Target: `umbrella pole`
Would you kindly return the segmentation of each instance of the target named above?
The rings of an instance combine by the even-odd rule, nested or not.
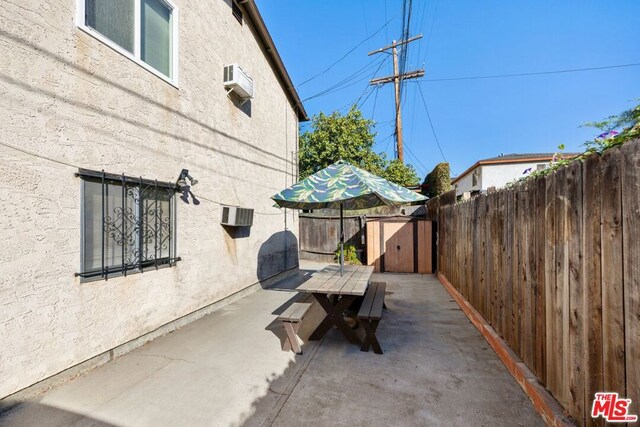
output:
[[[341,276],[343,276],[344,268],[344,238],[343,217],[343,205],[341,202],[340,207],[340,272]]]

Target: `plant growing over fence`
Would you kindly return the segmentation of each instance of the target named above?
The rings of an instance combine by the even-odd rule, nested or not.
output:
[[[608,149],[621,145],[630,140],[635,139],[640,137],[640,105],[638,105],[617,115],[611,116],[601,121],[595,122],[587,122],[583,126],[598,128],[602,132],[592,140],[586,141],[584,145],[586,148],[585,152],[575,157],[568,157],[563,154],[564,144],[558,146],[558,151],[549,165],[546,169],[538,170],[534,171],[525,177],[520,178],[506,186],[509,187],[532,178],[546,175],[568,164],[573,161],[583,161],[586,156],[595,153],[601,154]]]
[[[624,143],[632,139],[640,137],[640,104],[638,106],[623,112],[618,115],[611,116],[604,120],[597,122],[588,122],[583,126],[595,127],[603,132],[592,140],[585,143],[587,149],[587,153],[596,152],[601,152],[607,149]]]
[[[431,198],[438,196],[452,189],[451,185],[450,168],[449,163],[443,162],[436,165],[432,171],[425,177],[424,184],[426,188],[426,195]]]

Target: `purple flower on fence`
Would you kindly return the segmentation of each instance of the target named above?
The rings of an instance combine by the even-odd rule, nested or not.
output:
[[[617,134],[618,136],[618,132],[614,130],[606,132],[605,132],[597,136],[598,139],[604,139],[616,136]]]

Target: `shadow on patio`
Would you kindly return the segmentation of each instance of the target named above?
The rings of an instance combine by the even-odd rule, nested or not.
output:
[[[282,333],[274,323],[279,308],[294,296],[292,278],[269,289],[262,289],[166,336],[162,337],[0,416],[0,425],[67,426],[70,419],[77,425],[160,426],[195,425],[247,426],[342,425],[544,425],[529,400],[476,329],[472,325],[434,276],[413,274],[385,274],[372,279],[387,281],[387,307],[377,333],[385,354],[365,353],[347,342],[337,330],[331,330],[321,341],[305,344],[303,356],[281,351]],[[50,416],[50,411],[37,410],[43,406],[61,411],[65,417]],[[302,262],[302,269],[312,271],[323,265]]]

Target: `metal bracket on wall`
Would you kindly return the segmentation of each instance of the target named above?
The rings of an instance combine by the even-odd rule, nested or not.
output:
[[[241,99],[241,101],[239,105],[241,107],[252,98],[242,98],[238,96],[239,99]],[[233,99],[231,97],[231,93],[234,92],[234,88],[232,86],[231,88],[227,90],[227,95],[233,102]]]

